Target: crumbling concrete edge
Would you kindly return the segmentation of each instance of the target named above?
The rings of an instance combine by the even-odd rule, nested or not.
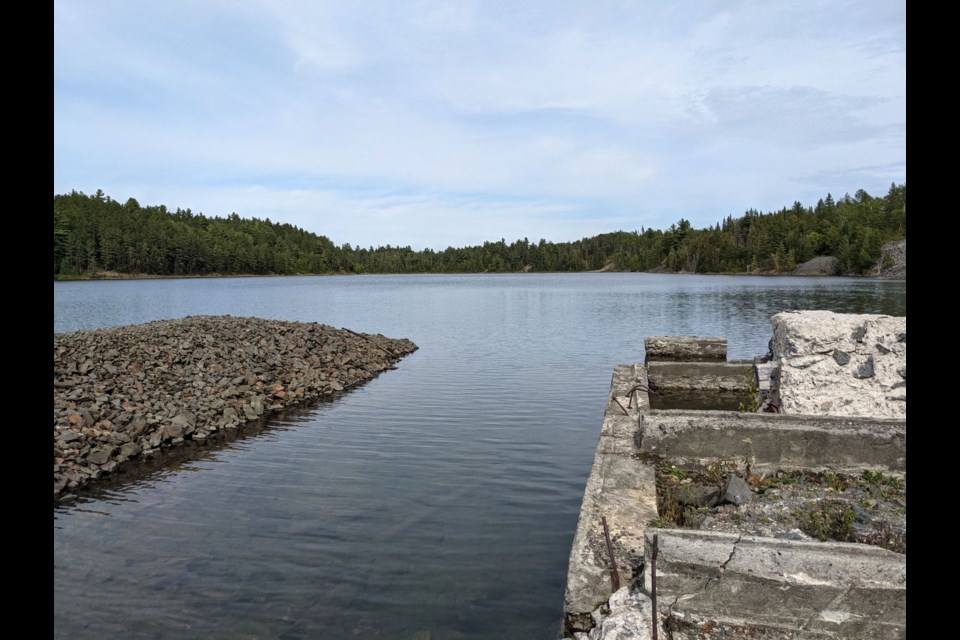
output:
[[[678,620],[709,620],[715,625],[762,630],[780,630],[798,638],[817,637],[866,637],[899,638],[905,636],[906,557],[902,555],[873,546],[845,543],[782,540],[718,532],[675,529],[647,530],[645,537],[645,565],[650,568],[655,534],[657,538],[657,591],[659,612]],[[646,570],[643,591],[652,593],[652,571]]]
[[[712,459],[727,458],[750,464],[754,472],[800,469],[858,474],[866,470],[902,475],[906,469],[906,423],[902,420],[883,418],[844,417],[789,414],[755,414],[735,412],[671,410],[646,412],[641,418],[637,442],[637,452],[665,457],[682,466],[702,466]]]
[[[645,382],[643,365],[618,365],[614,371],[598,445],[586,486],[570,555],[564,604],[564,632],[588,631],[592,626],[591,612],[609,599],[614,590],[609,558],[601,520],[606,517],[621,585],[629,585],[641,577],[646,523],[657,517],[655,478],[654,468],[633,457],[640,412],[650,410],[646,392],[631,392],[636,386]]]

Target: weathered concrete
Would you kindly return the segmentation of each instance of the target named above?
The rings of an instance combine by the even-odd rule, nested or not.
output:
[[[773,335],[771,349],[775,365],[779,371],[778,389],[782,412],[811,415],[866,416],[904,419],[906,415],[906,318],[880,315],[839,314],[827,311],[796,311],[776,314],[772,317]]]
[[[684,464],[703,466],[719,458],[732,458],[739,461],[750,460],[754,471],[800,469],[827,470],[856,474],[866,469],[903,472],[906,466],[906,427],[903,421],[867,418],[837,418],[829,416],[806,416],[728,412],[680,411],[650,411],[641,415],[637,441],[638,452],[654,455]]]
[[[771,342],[771,355],[757,361],[756,379],[763,405],[775,411],[782,399],[788,412],[818,401],[820,411],[806,414],[652,409],[644,393],[629,393],[639,384],[674,389],[684,395],[748,390],[750,364],[718,362],[717,354],[726,352],[725,340],[679,337],[647,338],[647,366],[619,366],[615,370],[596,455],[587,486],[571,556],[565,605],[565,632],[578,638],[646,638],[650,628],[636,623],[644,614],[643,590],[650,594],[651,538],[658,534],[658,605],[666,621],[660,637],[671,640],[740,637],[767,639],[905,638],[905,556],[875,546],[747,536],[718,532],[648,528],[657,514],[655,462],[729,473],[732,465],[756,486],[767,472],[801,470],[856,475],[868,470],[906,479],[906,425],[897,410],[892,415],[876,408],[877,403],[901,403],[905,415],[905,319],[860,316],[839,320],[814,314],[778,314],[784,328]],[[625,586],[609,604],[603,603],[611,590],[609,561],[600,518],[605,515],[613,535],[614,556]],[[729,474],[723,494],[738,512],[754,505],[750,483]],[[834,415],[832,403],[821,400],[827,392],[859,393],[872,398],[869,402],[843,402],[854,413]],[[719,501],[721,492],[704,486],[699,493],[689,486],[688,502],[697,505]],[[803,372],[825,372],[825,378],[807,377]],[[838,326],[848,333],[825,337]],[[891,370],[901,381],[889,383]],[[889,396],[902,390],[902,401]]]
[[[575,640],[616,640],[626,638],[632,638],[638,640],[648,640],[652,638],[653,617],[651,600],[645,593],[626,585],[611,596],[608,603],[598,608],[591,614],[595,626],[589,633],[579,632],[574,635]],[[662,628],[660,628],[660,637],[664,637]]]
[[[609,598],[612,591],[609,556],[603,533],[602,518],[606,518],[622,586],[628,585],[640,575],[645,524],[657,516],[654,468],[633,458],[637,428],[638,404],[644,409],[645,393],[636,392],[632,408],[628,391],[641,380],[642,368],[633,366],[617,366],[614,373],[597,451],[586,486],[570,557],[564,606],[566,632],[589,631],[593,624],[591,613]]]
[[[755,369],[752,361],[723,362],[666,362],[654,361],[647,364],[647,378],[649,386],[659,391],[678,390],[701,392],[701,391],[722,392],[747,392],[755,382]]]
[[[786,631],[791,638],[906,638],[905,592],[906,588],[906,559],[904,555],[865,545],[787,541],[712,532],[661,529],[646,531],[646,566],[650,567],[654,533],[658,537],[657,578],[658,608],[674,617],[712,620],[717,625]],[[645,572],[645,590],[651,592],[651,571]]]
[[[645,363],[656,361],[679,362],[725,362],[727,358],[727,339],[720,337],[665,336],[655,336],[645,338]]]

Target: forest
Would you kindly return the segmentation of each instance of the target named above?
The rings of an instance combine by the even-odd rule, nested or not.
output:
[[[869,275],[878,268],[883,243],[906,238],[906,185],[892,184],[885,195],[875,198],[862,189],[835,199],[829,193],[812,207],[794,201],[792,206],[765,213],[750,209],[737,219],[731,215],[701,230],[682,218],[665,230],[645,229],[608,233],[569,242],[531,242],[527,239],[489,241],[477,246],[417,251],[407,247],[355,248],[288,224],[238,216],[212,217],[179,208],[170,212],[164,205],[142,206],[133,197],[121,204],[99,190],[91,196],[78,191],[54,196],[54,240],[53,265],[55,278],[97,277],[101,273],[160,276],[387,273],[571,272],[600,270],[738,274],[787,273],[818,255],[837,257],[837,275]]]

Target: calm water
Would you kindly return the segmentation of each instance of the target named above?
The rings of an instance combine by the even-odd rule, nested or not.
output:
[[[54,511],[54,625],[58,638],[388,638],[424,640],[499,638],[554,639],[558,633],[568,555],[584,486],[594,452],[613,366],[642,360],[645,335],[726,335],[731,359],[766,353],[771,314],[791,308],[906,315],[906,283],[839,279],[607,274],[310,277],[54,283],[54,331],[68,331],[203,314],[227,314],[312,322],[411,339],[421,348],[374,381],[312,410],[272,421],[262,433],[205,450],[195,459]]]

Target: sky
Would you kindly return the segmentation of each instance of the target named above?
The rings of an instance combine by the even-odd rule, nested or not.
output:
[[[684,218],[700,229],[752,208],[764,212],[864,189],[875,197],[906,181],[906,12],[904,0],[711,1],[595,0],[585,1],[345,0],[54,0],[54,194],[102,191],[114,200],[187,209],[210,216],[238,215],[288,223],[355,247],[400,246],[441,250],[502,239],[562,242],[619,230],[664,229]]]

